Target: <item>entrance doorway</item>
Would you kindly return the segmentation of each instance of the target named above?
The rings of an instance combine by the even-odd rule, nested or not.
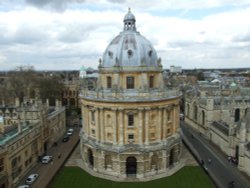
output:
[[[135,157],[131,156],[127,158],[126,163],[126,173],[128,177],[131,177],[136,176],[137,170],[137,159]]]

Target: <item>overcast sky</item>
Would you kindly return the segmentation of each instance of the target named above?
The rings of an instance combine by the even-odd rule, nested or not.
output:
[[[154,1],[144,0],[0,0],[0,70],[10,70],[21,65],[33,65],[36,70],[79,70],[81,66],[97,68],[99,57],[100,59],[110,41],[123,30],[123,18],[130,7],[136,18],[137,30],[152,43],[162,61],[164,68],[168,68],[173,65],[191,69],[196,68],[223,68],[250,67],[250,0],[158,0]]]

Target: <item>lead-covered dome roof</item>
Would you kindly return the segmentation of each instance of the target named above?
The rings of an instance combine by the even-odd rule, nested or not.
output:
[[[125,15],[124,20],[124,30],[110,42],[103,55],[103,59],[102,66],[103,68],[107,67],[120,66],[126,67],[135,66],[148,66],[152,67],[159,66],[157,63],[157,54],[151,43],[144,37],[140,33],[136,31],[136,26],[135,24],[136,20],[134,15],[130,11]]]

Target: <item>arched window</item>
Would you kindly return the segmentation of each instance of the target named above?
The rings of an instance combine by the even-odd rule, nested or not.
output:
[[[157,155],[155,153],[153,156],[152,154],[151,161],[151,170],[158,170],[158,162],[159,160]]]
[[[68,102],[66,98],[63,98],[62,100],[62,104],[63,106],[67,106],[68,104]]]
[[[75,99],[74,98],[70,98],[70,106],[75,106]]]
[[[240,109],[238,108],[236,109],[235,110],[234,121],[237,122],[239,121],[240,117]]]
[[[193,107],[193,111],[194,115],[193,113],[194,120],[197,120],[198,118],[198,109],[196,103],[194,103]]]
[[[202,125],[205,125],[205,113],[203,109],[202,114]]]
[[[112,169],[112,160],[110,155],[105,155],[105,169]]]

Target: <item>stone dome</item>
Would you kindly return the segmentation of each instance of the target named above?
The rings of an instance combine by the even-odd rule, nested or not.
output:
[[[135,16],[130,11],[125,15],[124,20],[124,30],[110,42],[103,55],[103,62],[102,67],[107,68],[115,66],[130,67],[144,66],[155,67],[160,66],[157,62],[157,54],[151,43],[144,37],[138,32],[136,30],[135,21],[136,23]]]

